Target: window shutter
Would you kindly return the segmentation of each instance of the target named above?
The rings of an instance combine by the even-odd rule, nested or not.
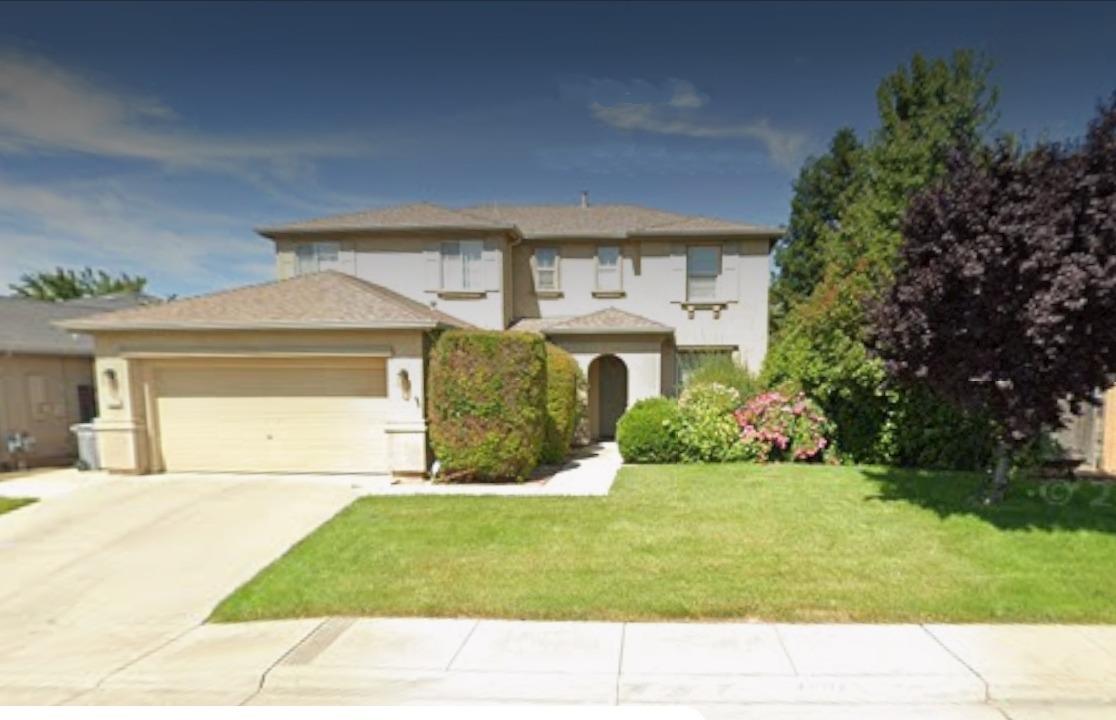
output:
[[[671,301],[680,302],[686,302],[686,246],[681,243],[673,243],[670,249],[670,266],[671,274],[669,295]]]
[[[490,291],[499,291],[501,287],[501,269],[500,264],[501,252],[499,248],[495,247],[488,247],[487,243],[482,252],[484,270],[485,286],[485,290]]]
[[[737,243],[725,243],[722,250],[722,263],[721,272],[717,280],[717,300],[723,302],[739,300],[739,256]]]
[[[425,282],[425,288],[429,291],[437,291],[441,289],[440,249],[440,243],[436,241],[427,242],[423,255]]]

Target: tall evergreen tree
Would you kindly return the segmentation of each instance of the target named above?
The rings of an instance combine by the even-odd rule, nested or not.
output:
[[[971,53],[960,50],[950,60],[916,57],[881,82],[876,95],[881,125],[863,152],[863,180],[857,183],[840,216],[831,240],[825,244],[825,271],[810,297],[790,310],[768,354],[764,375],[770,382],[793,381],[815,397],[838,426],[838,445],[852,459],[866,462],[909,463],[954,466],[982,461],[990,444],[985,425],[979,418],[953,417],[943,411],[925,389],[891,385],[881,360],[873,358],[866,343],[866,303],[885,292],[891,283],[901,239],[901,222],[911,196],[943,175],[951,150],[957,146],[979,147],[995,119],[996,91],[988,85],[989,64]],[[925,446],[932,437],[935,448]]]
[[[776,330],[781,320],[791,308],[808,298],[822,278],[826,260],[826,243],[840,227],[840,217],[849,200],[855,196],[858,164],[861,147],[852,128],[842,128],[834,135],[827,153],[819,157],[810,159],[802,169],[794,185],[791,213],[786,235],[780,241],[775,252],[777,271],[771,290],[772,325]]]

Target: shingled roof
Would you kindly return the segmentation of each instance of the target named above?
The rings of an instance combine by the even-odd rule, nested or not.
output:
[[[469,324],[381,286],[336,271],[325,271],[272,282],[136,308],[128,309],[57,323],[61,327],[82,331],[113,330],[235,329],[371,329],[465,327]]]
[[[271,238],[330,232],[411,232],[425,230],[459,230],[504,231],[523,238],[621,238],[645,236],[744,236],[773,239],[783,234],[781,229],[700,216],[679,214],[630,204],[594,205],[503,205],[493,204],[454,209],[428,203],[420,203],[330,217],[260,229],[260,234]]]
[[[534,332],[547,335],[593,334],[673,334],[673,328],[641,316],[610,307],[586,315],[545,318],[524,318],[515,323],[510,329],[525,332]]]
[[[142,295],[122,295],[108,297],[52,302],[19,297],[0,297],[0,353],[93,356],[93,343],[91,338],[71,333],[56,326],[56,322],[98,314],[114,308],[131,307],[155,299]]]
[[[278,235],[323,232],[373,231],[382,230],[413,231],[424,230],[457,229],[508,231],[513,229],[512,224],[495,222],[460,211],[429,203],[414,203],[385,208],[324,217],[277,226],[257,229],[259,233],[270,238]]]

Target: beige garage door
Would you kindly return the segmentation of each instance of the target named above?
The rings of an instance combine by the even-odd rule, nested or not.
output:
[[[386,440],[384,430],[387,411],[385,361],[380,358],[287,360],[216,360],[160,363],[154,370],[158,435],[163,464],[167,471],[379,473],[386,470]]]

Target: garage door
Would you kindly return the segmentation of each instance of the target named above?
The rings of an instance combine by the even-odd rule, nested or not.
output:
[[[381,358],[286,360],[218,360],[160,364],[154,370],[158,433],[164,468],[169,471],[272,472],[381,472],[386,470],[386,440],[384,430],[387,412],[385,361]]]

